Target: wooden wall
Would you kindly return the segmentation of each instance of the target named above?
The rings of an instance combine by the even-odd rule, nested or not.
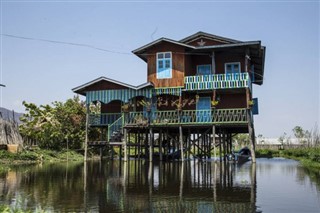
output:
[[[216,70],[216,74],[224,74],[225,72],[225,63],[236,62],[240,62],[241,64],[241,72],[244,72],[245,70],[245,56],[241,54],[242,55],[238,54],[222,53],[217,53],[216,55],[215,53]]]
[[[225,72],[225,63],[236,62],[240,62],[241,66],[241,72],[245,72],[245,59],[244,55],[237,54],[219,53],[215,53],[216,74],[224,74]],[[185,76],[191,76],[196,75],[197,71],[197,65],[210,64],[212,64],[211,52],[207,52],[209,53],[202,53],[205,55],[187,55],[185,58]]]
[[[148,60],[148,81],[153,83],[155,87],[173,87],[184,86],[184,77],[185,63],[184,48],[178,45],[172,44],[167,42],[163,42],[149,49],[148,54],[151,54],[147,56]],[[172,78],[164,79],[157,79],[156,72],[156,53],[158,53],[159,52],[172,52]]]
[[[245,93],[239,94],[220,94],[220,100],[218,105],[217,106],[218,109],[229,108],[246,108],[247,104],[246,98],[246,94]]]

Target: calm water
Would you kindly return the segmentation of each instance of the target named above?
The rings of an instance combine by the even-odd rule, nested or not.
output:
[[[289,212],[320,212],[320,177],[310,174],[295,161],[277,158],[273,159],[258,159],[257,164],[253,166],[250,161],[240,166],[226,163],[204,162],[171,162],[150,164],[144,161],[131,161],[127,163],[116,161],[88,162],[86,166],[82,163],[49,164],[28,166],[20,166],[12,168],[9,172],[0,172],[0,204],[10,204],[13,208],[18,207],[24,209],[41,209],[54,212],[184,212]]]

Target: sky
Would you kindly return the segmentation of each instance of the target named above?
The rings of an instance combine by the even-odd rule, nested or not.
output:
[[[1,33],[0,38],[1,51],[0,62],[0,82],[7,87],[1,88],[0,106],[20,112],[24,112],[23,101],[39,104],[49,104],[55,101],[63,101],[74,96],[71,89],[102,76],[136,85],[146,82],[147,67],[145,62],[130,52],[161,37],[165,37],[178,40],[200,31],[244,41],[253,41],[260,40],[266,48],[265,75],[263,86],[254,85],[254,96],[259,98],[259,115],[255,116],[255,135],[261,134],[265,137],[279,137],[285,132],[293,136],[292,129],[298,125],[310,131],[319,121],[319,84],[320,80],[319,71],[320,64],[319,59],[319,1],[50,1],[14,1],[0,0]]]

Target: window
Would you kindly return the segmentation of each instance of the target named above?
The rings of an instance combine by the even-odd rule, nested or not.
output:
[[[205,64],[207,65],[198,65],[197,68],[197,75],[208,75],[212,74],[211,65],[209,64]]]
[[[173,78],[172,77],[172,56],[171,52],[160,52],[162,53],[157,53],[157,79]]]
[[[241,71],[240,62],[234,62],[230,63],[225,63],[225,73],[228,74],[233,74],[240,73]]]

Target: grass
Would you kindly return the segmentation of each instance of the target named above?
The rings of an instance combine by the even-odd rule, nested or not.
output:
[[[30,151],[28,149],[18,153],[11,153],[7,151],[3,150],[0,150],[0,163],[5,164],[16,164],[23,163],[42,162],[46,162],[67,161],[78,161],[83,160],[83,155],[80,154],[74,151],[68,151],[64,150],[60,151],[45,150],[41,149],[38,149]]]
[[[44,213],[49,212],[39,207],[38,207],[34,210],[29,209],[25,207],[23,207],[18,203],[13,206],[2,204],[0,204],[0,213]]]

